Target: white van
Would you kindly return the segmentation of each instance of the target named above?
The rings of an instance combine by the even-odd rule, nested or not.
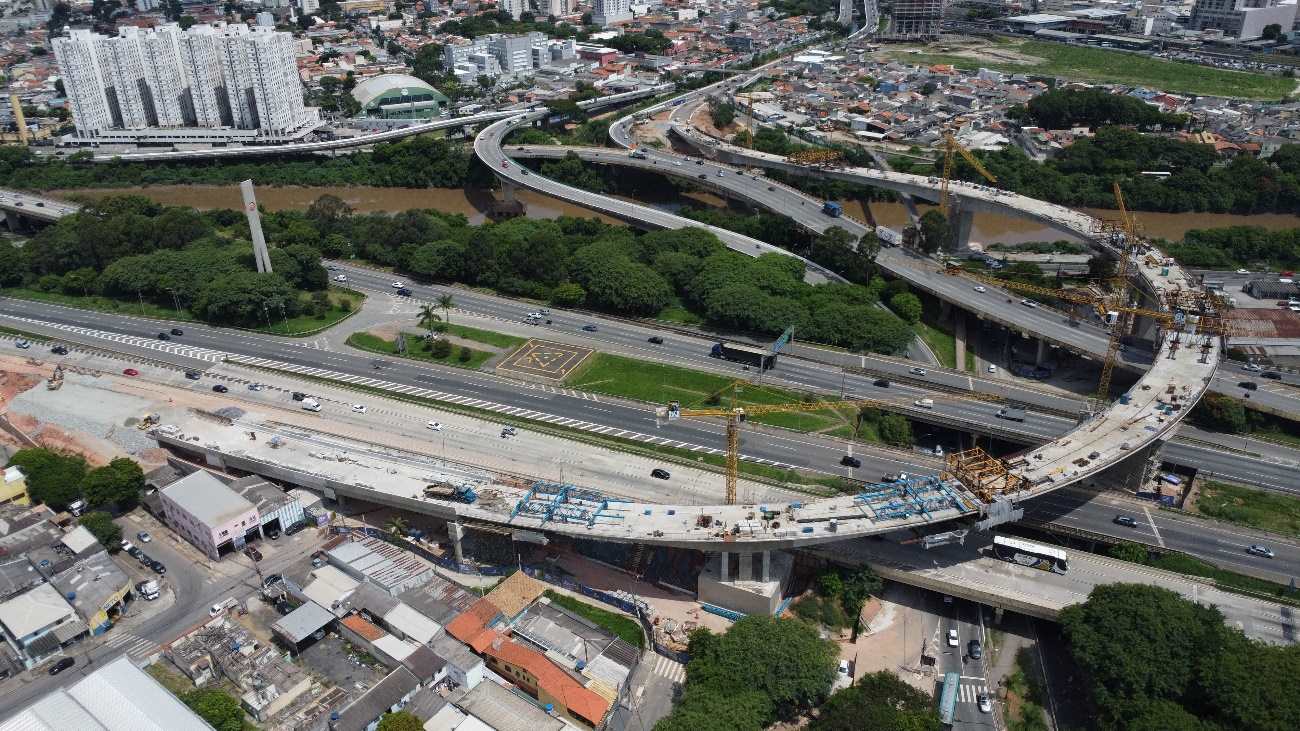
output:
[[[313,398],[305,398],[301,403],[301,409],[316,412],[321,412],[321,404]]]
[[[922,398],[914,402],[915,406],[928,409],[933,408],[934,404],[933,400],[929,398]]]
[[[159,598],[159,583],[155,580],[148,580],[137,585],[137,594],[149,602]]]
[[[74,516],[80,516],[85,509],[86,505],[83,500],[76,500],[68,505],[68,512]]]

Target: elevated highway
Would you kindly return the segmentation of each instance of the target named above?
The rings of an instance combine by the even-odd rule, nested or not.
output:
[[[0,189],[0,211],[4,212],[6,221],[11,231],[19,230],[22,219],[29,219],[47,223],[53,222],[79,209],[79,205],[56,199],[16,190]]]

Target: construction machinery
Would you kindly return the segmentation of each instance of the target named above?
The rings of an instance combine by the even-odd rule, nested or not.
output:
[[[724,417],[726,421],[725,505],[736,504],[739,464],[739,439],[740,425],[750,417],[770,414],[821,411],[845,407],[905,407],[911,405],[907,400],[862,399],[822,400],[772,404],[754,404],[742,406],[735,404],[735,394],[741,387],[750,385],[748,381],[737,380],[710,396],[707,401],[717,399],[722,392],[731,392],[732,402],[729,406],[683,409],[679,402],[674,401],[656,410],[657,421],[672,421],[683,418]],[[967,394],[972,399],[990,401],[1000,401],[1001,397],[984,394]],[[914,402],[920,408],[932,408],[934,401],[930,397]]]
[[[60,389],[64,382],[64,374],[63,365],[57,365],[52,373],[46,381],[46,389],[52,391]]]
[[[991,183],[996,184],[998,179],[982,165],[976,157],[950,134],[944,134],[944,148],[945,154],[939,207],[945,217],[949,216],[951,207],[949,187],[956,155],[958,154],[982,176]]]

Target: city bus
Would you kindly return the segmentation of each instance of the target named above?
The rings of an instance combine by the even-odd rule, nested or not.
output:
[[[941,692],[939,710],[941,722],[946,726],[951,726],[954,722],[957,703],[959,696],[960,675],[956,672],[950,672],[945,674]]]
[[[1059,549],[1019,539],[999,535],[994,537],[994,553],[998,558],[1025,566],[1062,574],[1068,570],[1068,558],[1066,553]]]

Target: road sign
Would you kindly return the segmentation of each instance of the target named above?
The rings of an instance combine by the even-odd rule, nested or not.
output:
[[[771,346],[771,352],[775,354],[779,353],[785,346],[791,342],[794,330],[793,325],[785,330],[782,334]]]

